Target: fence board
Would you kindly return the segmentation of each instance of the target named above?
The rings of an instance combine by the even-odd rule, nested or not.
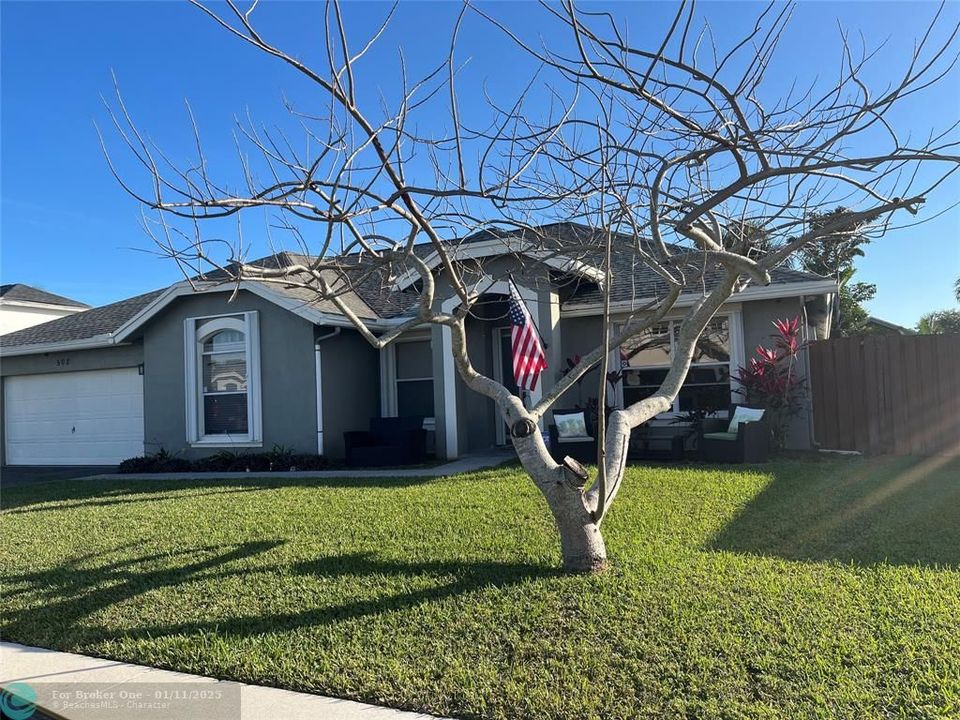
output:
[[[908,408],[904,391],[904,366],[903,350],[900,336],[892,336],[888,342],[888,350],[887,355],[891,377],[890,381],[892,412],[890,416],[893,442],[890,447],[895,454],[909,454],[909,443],[907,438],[908,424],[904,421]]]
[[[923,343],[918,343],[918,365],[919,369],[921,422],[917,423],[920,430],[920,445],[924,454],[936,453],[940,442],[939,433],[939,427],[941,423],[940,412],[940,393],[935,382],[940,376],[937,360],[937,349],[935,336],[926,336]]]
[[[945,383],[942,399],[942,418],[945,439],[944,444],[952,454],[960,454],[960,341],[953,346],[950,341],[950,336],[939,336],[938,341],[938,351],[939,367]]]
[[[856,450],[867,453],[926,454],[960,454],[960,335],[924,336],[883,335],[860,338],[834,338],[813,343],[810,347],[810,385],[814,414],[815,435],[822,448]]]
[[[903,400],[905,404],[905,416],[911,420],[905,427],[908,447],[907,452],[911,454],[922,454],[921,431],[919,424],[922,412],[922,390],[924,382],[920,373],[918,357],[920,343],[915,341],[910,343],[902,343],[904,361],[903,376]]]
[[[879,343],[879,338],[874,338],[873,352],[877,363],[878,370],[876,391],[882,398],[882,402],[879,406],[876,421],[880,429],[880,444],[870,451],[874,453],[888,452],[894,446],[894,431],[892,422],[884,422],[883,418],[890,417],[895,410],[893,402],[891,383],[892,375],[890,366],[884,345]]]
[[[877,453],[882,443],[879,418],[883,411],[884,397],[881,373],[879,366],[879,355],[876,350],[875,338],[868,336],[863,339],[861,345],[864,368],[864,407],[866,414],[865,422],[866,437],[864,442],[868,452]],[[877,392],[868,392],[868,388],[876,388]]]
[[[825,431],[833,437],[837,436],[838,425],[837,420],[837,403],[829,401],[825,404],[824,421],[824,425]],[[823,371],[824,379],[832,377],[835,372],[834,353],[834,345],[824,344],[822,347],[822,353]],[[825,383],[823,390],[825,396],[828,391],[829,383]]]
[[[850,362],[860,368],[860,372],[853,373],[851,377],[851,391],[855,401],[851,403],[852,413],[853,447],[869,447],[869,410],[867,396],[865,351],[863,338],[850,338]]]

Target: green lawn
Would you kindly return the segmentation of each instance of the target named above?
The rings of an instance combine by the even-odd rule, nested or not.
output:
[[[960,717],[960,460],[864,460],[781,461],[749,470],[689,466],[633,468],[604,529],[613,567],[601,577],[559,575],[559,550],[547,511],[536,491],[515,468],[434,480],[305,481],[296,480],[52,482],[4,491],[0,537],[0,632],[4,639],[192,672],[458,716],[493,718],[781,717],[785,718]]]

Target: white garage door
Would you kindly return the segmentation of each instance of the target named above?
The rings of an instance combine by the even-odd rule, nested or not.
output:
[[[144,449],[143,398],[143,382],[137,368],[7,377],[4,381],[5,460],[8,465],[114,465],[126,458],[143,454]]]

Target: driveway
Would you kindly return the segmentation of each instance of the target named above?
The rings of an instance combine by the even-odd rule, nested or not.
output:
[[[112,466],[19,466],[21,467],[12,466],[0,468],[0,486],[6,488],[53,480],[80,478],[98,474],[114,472],[116,468]]]

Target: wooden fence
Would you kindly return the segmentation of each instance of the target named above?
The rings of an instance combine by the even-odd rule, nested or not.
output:
[[[854,450],[874,454],[960,454],[960,334],[917,336],[885,335],[828,339],[810,345],[810,381],[813,400],[815,439],[823,449]]]

